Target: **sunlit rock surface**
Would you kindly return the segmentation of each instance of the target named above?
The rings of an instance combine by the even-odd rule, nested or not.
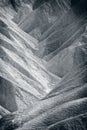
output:
[[[67,1],[63,0],[56,0],[54,3],[53,0],[44,1],[44,0],[38,3],[38,0],[30,2],[32,1],[20,1],[15,6],[11,5],[8,5],[4,8],[0,7],[0,70],[0,130],[74,130],[78,130],[87,129],[87,26],[87,20],[86,11],[87,7],[86,0],[81,0],[76,2],[76,5],[68,0]],[[44,4],[42,3],[47,2]]]

